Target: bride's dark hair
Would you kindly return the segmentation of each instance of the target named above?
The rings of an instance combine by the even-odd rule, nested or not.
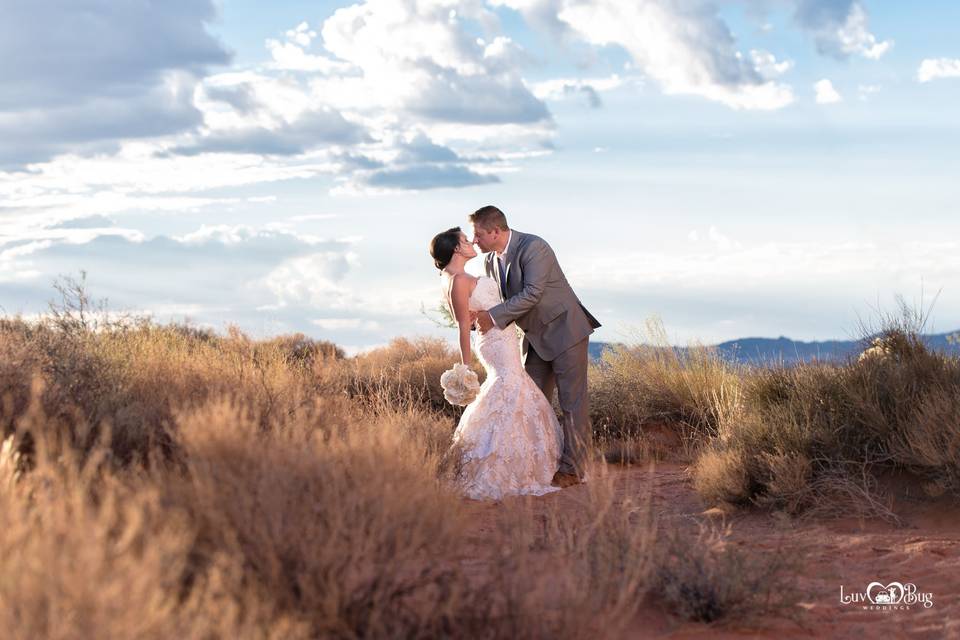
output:
[[[460,227],[454,227],[438,234],[431,240],[429,251],[434,260],[436,267],[441,270],[445,268],[452,259],[454,253],[461,240],[460,235],[462,232]]]

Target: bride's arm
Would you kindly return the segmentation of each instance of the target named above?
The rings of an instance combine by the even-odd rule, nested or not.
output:
[[[474,280],[464,273],[455,277],[452,284],[451,299],[454,316],[458,325],[461,360],[463,364],[469,365],[472,358],[470,336],[471,327],[474,320],[469,309],[469,297],[475,284]]]

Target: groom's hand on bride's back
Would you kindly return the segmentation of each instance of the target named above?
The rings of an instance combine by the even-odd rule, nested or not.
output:
[[[480,333],[484,334],[491,329],[494,325],[493,321],[490,315],[487,311],[481,311],[477,313],[477,318],[476,318]]]

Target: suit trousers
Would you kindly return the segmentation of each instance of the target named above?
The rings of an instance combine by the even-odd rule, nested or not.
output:
[[[545,361],[536,352],[532,345],[528,346],[525,369],[551,403],[556,388],[562,415],[561,421],[565,441],[558,471],[583,477],[592,443],[592,431],[590,422],[587,378],[588,368],[588,337],[559,354],[551,361]]]

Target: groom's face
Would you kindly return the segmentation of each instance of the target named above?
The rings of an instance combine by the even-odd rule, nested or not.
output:
[[[504,232],[498,228],[486,229],[476,223],[472,223],[473,241],[480,249],[484,253],[499,249],[504,240],[502,236]]]

